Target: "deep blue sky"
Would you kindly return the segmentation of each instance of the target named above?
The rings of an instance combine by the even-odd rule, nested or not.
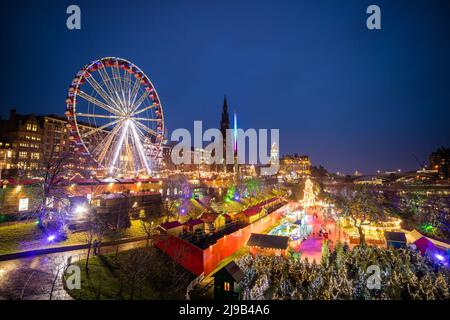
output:
[[[367,172],[383,169],[411,169],[418,166],[413,154],[423,161],[437,146],[450,146],[450,1],[378,1],[261,1],[163,1],[20,1],[1,2],[1,51],[2,71],[0,90],[1,115],[7,116],[9,108],[16,107],[19,112],[53,113],[64,114],[67,88],[76,72],[87,62],[103,56],[119,56],[130,60],[142,68],[153,81],[160,95],[169,131],[179,127],[193,128],[193,120],[203,120],[206,127],[218,127],[223,96],[227,95],[231,111],[237,110],[243,128],[280,128],[281,153],[310,154],[313,164],[321,164],[333,171],[352,172],[356,169]],[[82,10],[82,30],[69,32],[66,27],[66,6],[77,3]],[[379,4],[382,12],[382,31],[369,31],[366,27],[366,7],[371,4]]]

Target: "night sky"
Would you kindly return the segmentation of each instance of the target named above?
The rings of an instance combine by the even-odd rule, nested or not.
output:
[[[7,116],[11,107],[22,113],[64,113],[67,89],[76,72],[89,61],[105,56],[119,56],[134,62],[151,78],[159,93],[169,131],[181,127],[192,129],[194,120],[204,120],[204,127],[218,127],[223,99],[227,95],[230,111],[237,111],[242,128],[279,128],[281,154],[291,153],[308,154],[314,164],[322,164],[329,170],[351,173],[357,170],[367,173],[378,170],[413,169],[418,166],[413,154],[422,161],[437,147],[450,145],[450,1],[382,1],[378,0],[332,1],[173,1],[1,1],[1,51],[2,71],[0,90],[0,107],[3,118]],[[66,7],[71,4],[80,5],[82,13],[82,30],[70,31],[66,28]],[[380,5],[382,14],[382,30],[371,31],[366,28],[366,7],[371,4]]]

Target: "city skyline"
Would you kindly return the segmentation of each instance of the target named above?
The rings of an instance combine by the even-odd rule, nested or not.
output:
[[[132,60],[142,67],[154,82],[164,107],[169,132],[180,127],[192,129],[194,120],[203,120],[206,127],[218,127],[223,95],[227,95],[230,113],[237,112],[243,128],[280,128],[280,154],[309,154],[313,164],[321,165],[334,172],[374,172],[378,170],[415,169],[419,166],[415,157],[423,162],[434,149],[450,144],[445,120],[449,115],[448,79],[445,74],[450,49],[447,41],[450,29],[444,13],[431,15],[440,4],[413,4],[402,10],[403,5],[380,1],[384,16],[382,30],[371,32],[365,28],[365,4],[339,5],[329,2],[326,6],[286,3],[278,7],[252,2],[244,2],[238,11],[229,11],[231,4],[220,2],[208,4],[202,1],[188,5],[180,1],[169,6],[158,2],[132,4],[126,13],[109,7],[110,15],[99,16],[100,5],[79,1],[82,12],[82,30],[70,31],[65,28],[65,3],[56,5],[19,2],[1,11],[9,13],[2,22],[2,40],[10,44],[3,53],[8,63],[3,69],[9,76],[2,79],[1,115],[6,118],[11,107],[22,113],[63,114],[67,88],[75,72],[87,62],[108,55],[123,56]],[[24,73],[30,73],[26,94],[22,94]],[[137,22],[135,26],[116,23],[120,20]],[[143,18],[150,12],[155,12],[149,21]],[[122,40],[136,45],[120,45]],[[45,25],[40,23],[41,16],[46,19]]]

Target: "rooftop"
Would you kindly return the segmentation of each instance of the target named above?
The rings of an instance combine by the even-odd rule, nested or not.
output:
[[[221,269],[214,274],[213,277],[218,273],[224,272],[228,274],[233,278],[235,282],[239,282],[243,279],[244,275],[244,273],[240,267],[233,261],[231,261]]]
[[[160,225],[160,227],[164,229],[164,230],[168,230],[178,227],[179,227],[183,225],[178,221],[170,221],[172,222],[167,222]]]
[[[400,242],[405,243],[407,242],[405,233],[401,232],[391,232],[385,231],[384,234],[387,241]]]
[[[257,206],[253,206],[243,211],[242,214],[249,217],[260,213],[262,209],[261,208]]]
[[[289,237],[285,236],[279,236],[264,234],[260,234],[252,233],[246,245],[252,247],[257,247],[261,248],[274,249],[284,250],[288,249]]]
[[[194,220],[190,220],[185,223],[186,225],[193,226],[201,224],[202,224],[205,222],[201,219],[192,219]]]

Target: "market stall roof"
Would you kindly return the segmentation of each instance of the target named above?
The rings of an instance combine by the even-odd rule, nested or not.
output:
[[[252,247],[258,247],[262,248],[273,249],[286,250],[288,247],[289,241],[289,237],[285,236],[279,236],[264,234],[260,234],[252,233],[246,245]]]
[[[394,242],[398,242],[405,243],[407,242],[406,237],[404,232],[391,232],[385,231],[384,234],[387,241]]]
[[[113,183],[118,183],[118,180],[117,180],[113,178],[110,177],[102,179],[97,179],[100,183],[104,184]]]
[[[238,283],[243,279],[244,275],[244,273],[240,267],[233,261],[231,261],[221,269],[216,272],[212,277],[214,277],[218,274],[223,272],[227,274],[231,277],[232,277],[235,282]]]
[[[424,237],[434,244],[436,246],[441,247],[448,250],[450,249],[450,243],[444,242],[443,240],[439,240],[428,237],[425,236],[416,230],[415,229],[411,231],[406,235],[406,236],[409,242],[412,243],[413,243],[423,237]]]
[[[279,198],[275,197],[265,200],[258,204],[256,205],[262,207],[269,204],[279,200]]]
[[[42,180],[36,179],[27,179],[17,180],[10,178],[6,179],[4,179],[3,182],[4,183],[11,186],[14,185],[29,185],[38,184],[42,182]]]
[[[248,216],[248,217],[253,216],[260,213],[262,209],[258,207],[251,207],[247,209],[242,212],[242,214]]]
[[[79,185],[94,185],[99,183],[98,180],[94,179],[86,179],[81,177],[77,177],[70,180],[69,183],[73,183]]]
[[[155,183],[163,180],[155,178],[134,178],[133,180],[137,182],[148,183]]]
[[[219,214],[212,212],[206,212],[201,215],[200,219],[206,223],[211,223],[215,221],[219,215]]]
[[[414,242],[414,244],[419,251],[423,254],[425,254],[429,249],[433,249],[436,247],[430,240],[425,237],[422,237],[420,238]]]
[[[187,225],[191,226],[195,226],[201,224],[202,224],[205,222],[201,219],[192,219],[194,220],[190,220],[185,223]]]
[[[134,183],[137,182],[133,179],[127,178],[116,178],[117,181],[119,181],[119,183]]]
[[[160,225],[161,228],[165,230],[169,230],[174,228],[182,226],[182,224],[178,221],[173,221],[169,222],[163,223]]]

